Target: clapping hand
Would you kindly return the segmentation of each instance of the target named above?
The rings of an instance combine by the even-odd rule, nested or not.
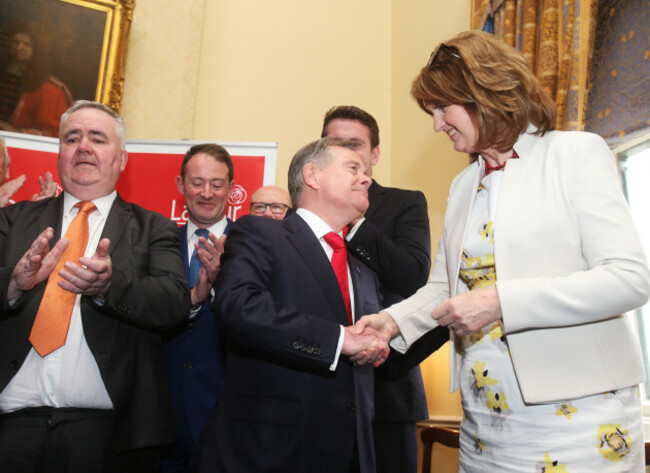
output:
[[[25,175],[22,175],[14,179],[6,182],[0,186],[0,208],[6,206],[13,195],[21,188],[24,183],[26,179]]]
[[[224,235],[218,238],[213,234],[209,232],[208,236],[209,240],[202,237],[199,238],[199,242],[194,244],[197,251],[197,255],[202,264],[198,274],[196,283],[191,294],[193,305],[202,303],[208,296],[220,269],[220,258],[224,251],[224,248],[226,236]]]

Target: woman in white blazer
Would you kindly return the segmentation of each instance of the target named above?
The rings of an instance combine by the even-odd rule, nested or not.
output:
[[[412,297],[360,322],[391,334],[393,347],[403,352],[424,333],[441,324],[451,328],[451,390],[461,388],[464,416],[461,426],[460,472],[642,472],[644,463],[641,405],[638,386],[645,372],[638,340],[623,313],[645,304],[650,293],[650,278],[643,250],[619,184],[613,155],[601,137],[589,133],[553,131],[557,110],[520,53],[487,33],[465,32],[439,46],[414,82],[411,92],[421,108],[433,117],[435,130],[447,133],[457,151],[470,153],[475,159],[451,184],[442,237],[429,282]]]

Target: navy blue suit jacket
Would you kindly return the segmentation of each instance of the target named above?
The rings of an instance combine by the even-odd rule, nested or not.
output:
[[[415,293],[428,279],[431,264],[430,253],[430,234],[426,200],[422,192],[384,187],[373,180],[368,192],[370,204],[365,214],[365,220],[348,244],[349,250],[378,275],[384,307],[388,307]],[[376,422],[412,422],[428,418],[426,399],[422,378],[418,364],[449,340],[449,331],[444,327],[439,327],[423,337],[403,356],[392,349],[389,362],[375,371],[375,383]],[[401,366],[401,371],[394,372],[394,366]],[[407,366],[414,367],[405,372]]]
[[[219,334],[215,317],[211,308],[211,296],[203,302],[197,317],[192,321],[187,321],[177,326],[166,334],[164,348],[171,388],[175,425],[181,425],[180,416],[184,416],[189,426],[194,442],[198,442],[201,433],[212,408],[217,401],[223,387],[225,367],[225,342]],[[192,254],[188,255],[187,236],[187,224],[178,229],[182,257],[186,274],[189,280],[189,264]],[[225,232],[226,236],[232,223],[229,219]]]
[[[244,215],[231,228],[216,285],[215,307],[220,325],[227,331],[228,349],[226,380],[222,395],[204,432],[204,450],[201,465],[201,472],[305,472],[320,473],[347,472],[352,464],[355,439],[362,473],[375,472],[371,422],[373,407],[372,366],[356,366],[342,354],[335,371],[331,371],[342,324],[347,326],[347,315],[342,295],[330,263],[319,241],[300,215],[292,214],[282,221]],[[354,288],[356,314],[375,313],[379,308],[378,282],[374,273],[350,255],[348,261]]]

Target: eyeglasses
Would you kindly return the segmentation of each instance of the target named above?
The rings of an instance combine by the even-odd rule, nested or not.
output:
[[[268,206],[273,214],[281,214],[285,212],[290,208],[288,205],[281,203],[272,203],[256,202],[252,202],[250,206],[251,212],[261,214],[265,212]]]
[[[426,67],[429,68],[433,67],[436,64],[441,53],[446,53],[446,54],[455,58],[463,64],[462,59],[460,55],[457,51],[455,47],[451,47],[441,43],[431,54],[428,62]]]

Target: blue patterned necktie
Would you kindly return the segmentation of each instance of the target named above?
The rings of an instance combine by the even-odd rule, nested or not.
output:
[[[191,257],[190,264],[189,279],[190,287],[194,287],[196,283],[198,276],[199,271],[202,266],[201,262],[198,257],[196,248],[195,247]],[[208,238],[209,230],[201,228],[198,228],[194,233],[199,237]]]

